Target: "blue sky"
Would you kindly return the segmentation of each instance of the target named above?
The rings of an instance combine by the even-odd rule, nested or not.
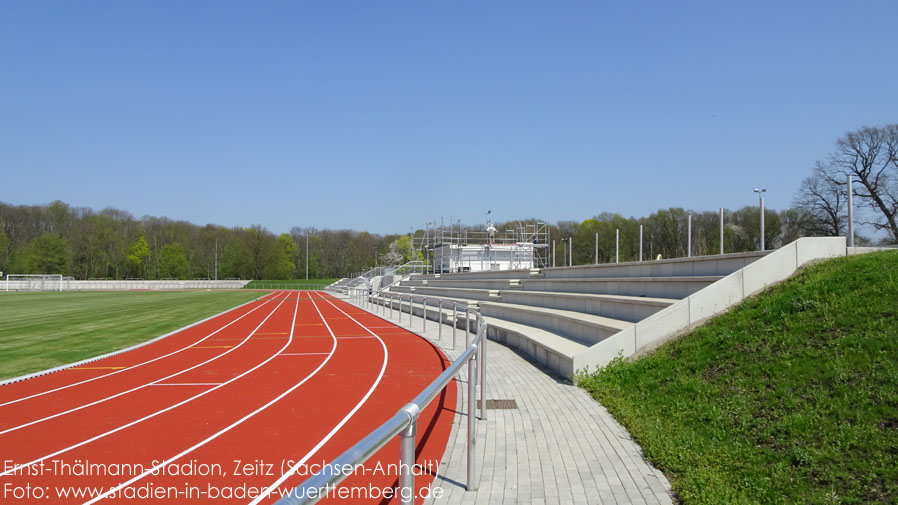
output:
[[[528,217],[583,220],[605,210],[639,217],[662,207],[679,206],[700,210],[756,204],[753,187],[767,186],[768,207],[787,208],[801,180],[846,131],[898,121],[897,1],[655,2],[178,2],[0,1],[0,202],[31,205],[59,199],[78,206],[117,207],[133,212],[230,226],[262,224],[279,233],[295,225],[403,233],[441,215],[479,223],[490,208],[498,220]]]

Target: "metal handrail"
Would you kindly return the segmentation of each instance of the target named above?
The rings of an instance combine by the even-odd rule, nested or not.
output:
[[[426,328],[428,302],[437,302],[439,322],[443,321],[443,305],[448,304],[453,308],[453,349],[455,344],[455,333],[459,320],[457,316],[460,308],[464,311],[466,336],[470,333],[471,314],[476,320],[476,330],[474,338],[460,356],[410,402],[399,410],[388,420],[276,502],[276,505],[308,505],[316,503],[323,498],[348,476],[396,436],[400,435],[399,474],[399,488],[397,494],[402,505],[413,505],[415,498],[414,474],[415,458],[415,441],[418,417],[427,406],[451,381],[460,371],[464,364],[468,365],[467,480],[466,489],[475,491],[478,487],[479,481],[474,454],[475,436],[476,388],[479,371],[481,386],[480,419],[485,420],[485,354],[487,326],[480,313],[467,305],[451,300],[419,295],[410,295],[381,291],[369,294],[367,289],[354,288],[350,290],[352,299],[361,305],[379,300],[381,309],[385,311],[385,304],[389,298],[391,314],[394,299],[398,298],[400,315],[402,311],[402,301],[407,298],[409,303],[409,328],[412,326],[412,307],[416,299],[422,302],[422,325]],[[443,333],[440,325],[440,339]]]
[[[411,273],[423,272],[425,267],[424,262],[416,260],[397,266],[380,266],[361,273],[355,274],[351,277],[344,278],[328,286],[327,290],[334,291],[343,294],[348,294],[353,289],[357,289],[359,284],[368,282],[375,277],[387,275],[395,275],[399,272],[407,271],[411,270]],[[341,281],[346,281],[343,285],[339,285]],[[397,274],[401,276],[407,274]]]

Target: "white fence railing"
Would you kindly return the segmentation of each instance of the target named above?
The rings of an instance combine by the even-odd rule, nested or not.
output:
[[[250,281],[244,280],[111,280],[62,280],[60,291],[107,291],[130,290],[180,290],[187,289],[194,290],[217,289],[240,289]],[[3,288],[7,291],[24,291],[33,290],[33,282],[13,280],[3,281]]]

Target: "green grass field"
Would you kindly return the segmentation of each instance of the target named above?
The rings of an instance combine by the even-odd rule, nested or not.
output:
[[[339,279],[290,279],[288,280],[253,280],[245,286],[245,289],[302,289],[307,288],[318,289],[336,282]]]
[[[641,444],[648,459],[668,476],[683,504],[870,503],[898,503],[898,253],[888,252],[837,259],[808,268],[795,278],[743,303],[739,307],[637,361],[617,360],[601,372],[578,377],[578,383],[601,401]]]
[[[242,291],[129,291],[123,292],[0,293],[0,378],[9,378],[77,361],[127,347],[164,334],[259,297],[261,293]]]

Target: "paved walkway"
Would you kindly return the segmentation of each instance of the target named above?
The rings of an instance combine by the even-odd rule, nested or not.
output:
[[[466,366],[459,382],[458,404],[447,451],[433,486],[443,489],[444,497],[424,502],[433,505],[476,504],[496,505],[505,504],[673,504],[671,488],[665,476],[645,461],[640,448],[602,405],[566,380],[550,374],[503,345],[490,341],[487,347],[487,399],[514,399],[519,407],[513,410],[487,410],[487,421],[477,421],[477,463],[481,473],[479,490],[465,491],[466,467]],[[442,339],[438,338],[438,322],[427,320],[426,332],[422,332],[422,319],[414,316],[411,330],[434,342],[452,359],[465,349],[465,332],[457,329],[457,345],[452,349],[452,326],[442,324]],[[390,319],[378,309],[371,309],[378,315],[395,323],[397,318]],[[408,329],[409,317],[405,313],[401,324]]]

